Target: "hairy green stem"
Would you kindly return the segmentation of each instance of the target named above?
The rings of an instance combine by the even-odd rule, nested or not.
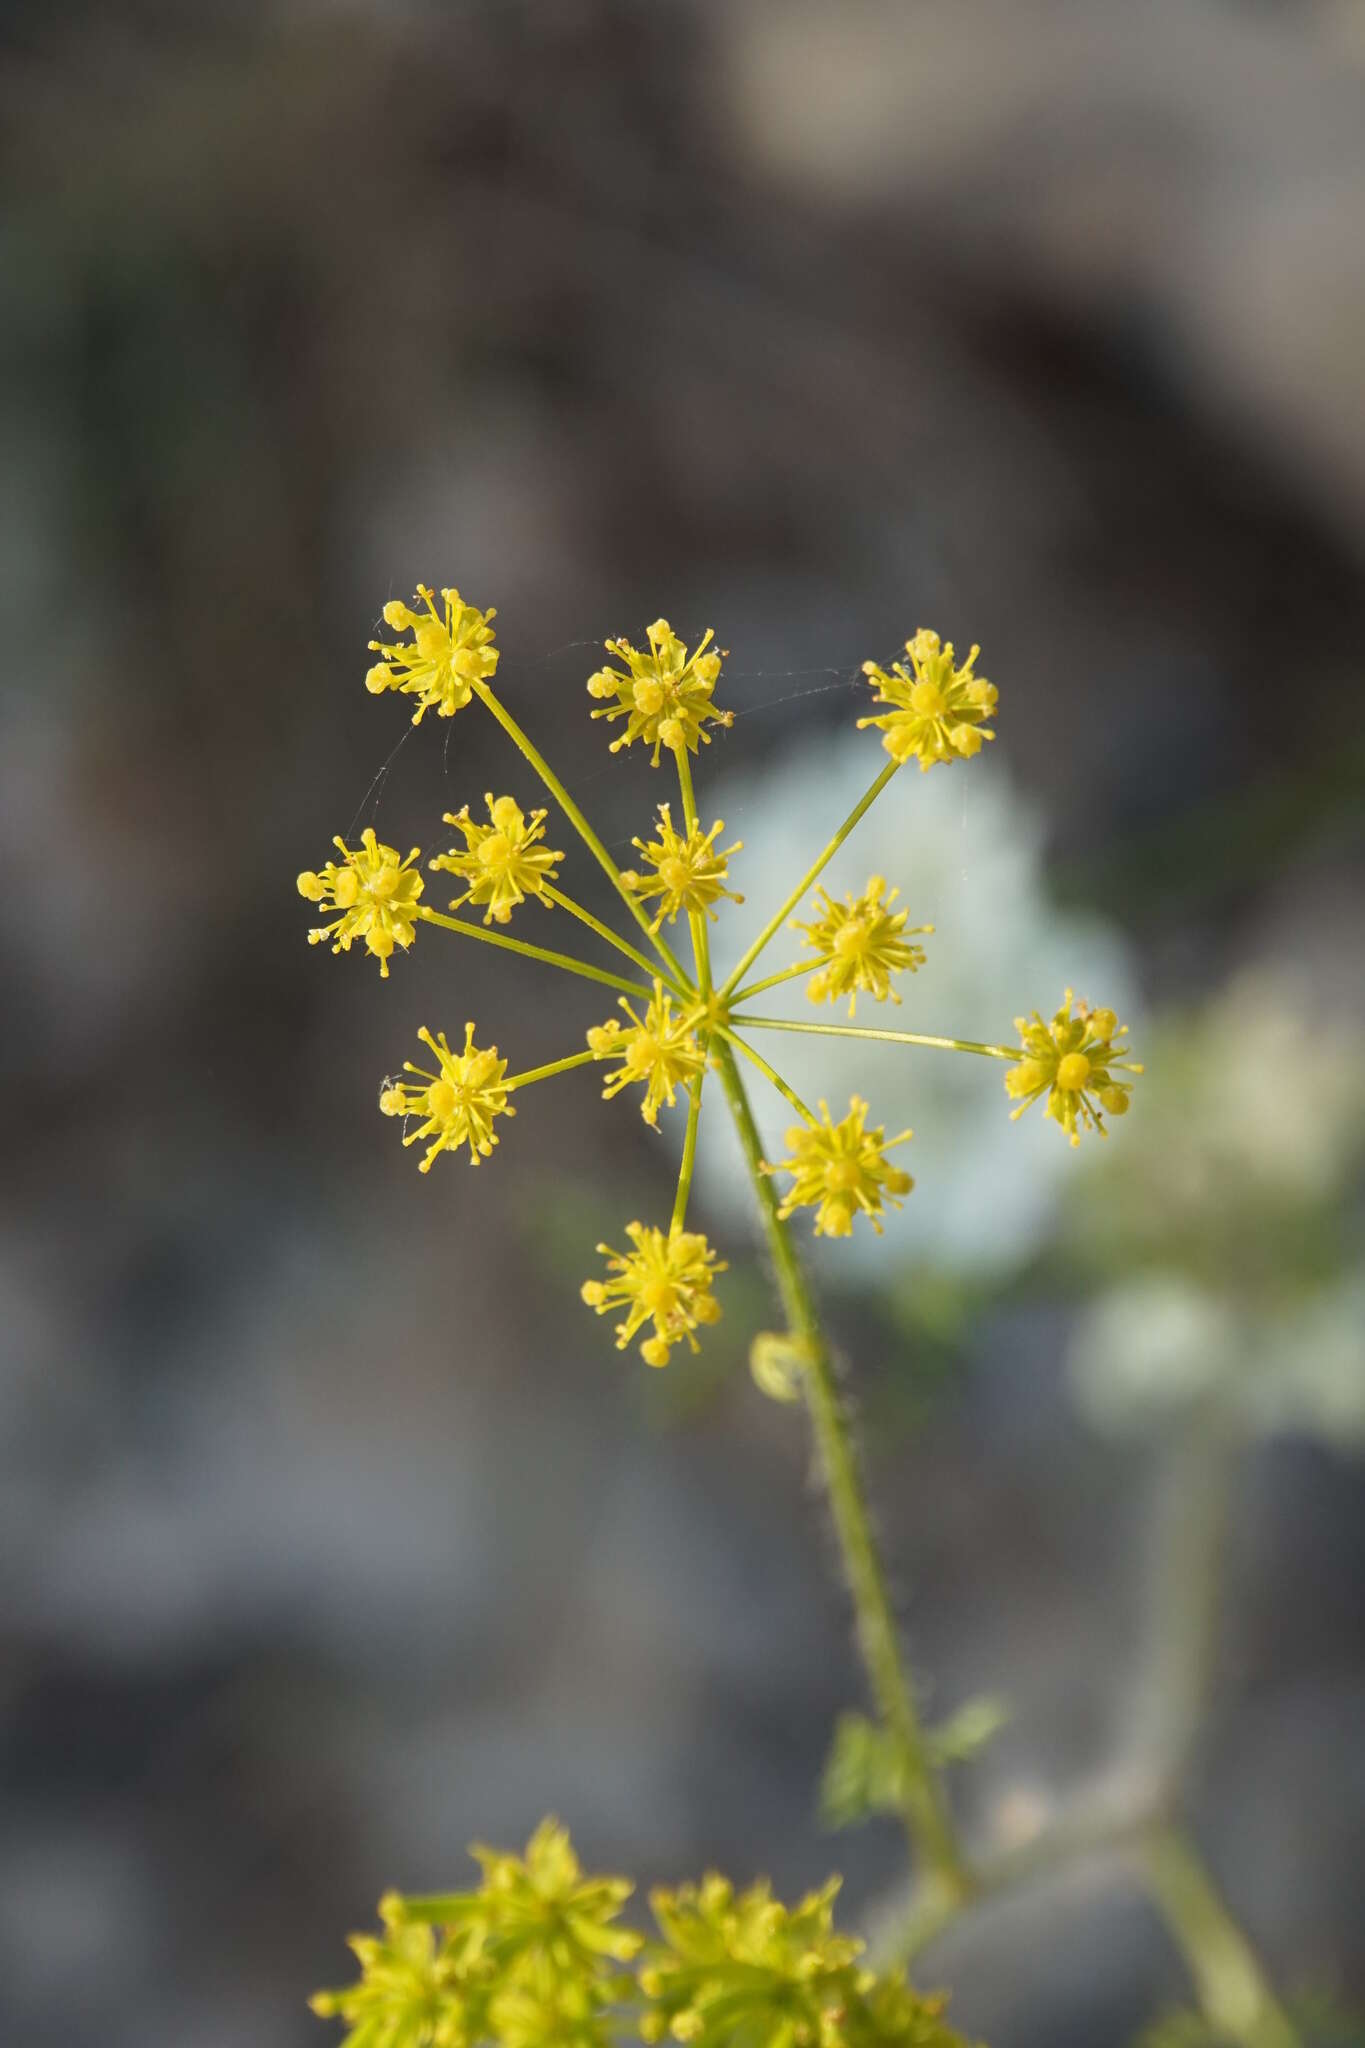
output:
[[[499,948],[511,951],[626,993],[649,998],[651,990],[590,963],[526,942],[507,937],[480,924],[451,917],[419,904],[412,914],[425,922]]]
[[[802,1381],[847,1583],[854,1605],[857,1639],[877,1708],[900,1749],[906,1784],[905,1821],[911,1844],[944,1894],[965,1897],[967,1878],[951,1815],[929,1756],[905,1663],[846,1414],[837,1388],[834,1365],[812,1295],[789,1234],[778,1213],[778,1201],[769,1176],[763,1172],[762,1145],[730,1043],[715,1045],[715,1057],[749,1173],[794,1346],[805,1365]]]
[[[475,679],[473,688],[541,780],[601,867],[679,986],[685,985],[686,976],[665,940],[651,928],[648,915],[622,880],[621,874],[604,845],[562,783],[487,682]]]
[[[855,827],[903,764],[891,760],[845,819],[797,885],[745,953],[720,990],[721,996],[729,996],[738,985],[746,971],[778,932],[786,919],[834,856]]]

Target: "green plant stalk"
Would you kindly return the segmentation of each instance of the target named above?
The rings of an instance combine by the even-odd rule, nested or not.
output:
[[[798,884],[748,949],[718,992],[727,998],[739,984],[744,974],[777,933],[788,916],[822,872],[861,819],[903,764],[893,760],[886,766],[845,819]]]
[[[1250,1943],[1232,1918],[1191,1839],[1175,1825],[1161,1825],[1149,1833],[1141,1853],[1143,1875],[1151,1895],[1192,1973],[1203,2010],[1211,2025],[1247,2048],[1298,2048],[1298,2036],[1270,1986]]]
[[[834,1365],[809,1286],[787,1229],[778,1214],[778,1200],[769,1175],[763,1173],[763,1149],[732,1047],[722,1040],[713,1053],[749,1171],[793,1343],[805,1366],[802,1381],[845,1574],[854,1607],[857,1639],[877,1708],[900,1748],[906,1785],[904,1819],[912,1847],[942,1893],[962,1900],[969,1891],[969,1879],[939,1778],[931,1764],[905,1664],[846,1415],[837,1389]]]
[[[704,1071],[690,1083],[688,1113],[678,1182],[670,1228],[670,1236],[683,1228],[695,1166],[700,1110],[704,1076]]]
[[[499,948],[511,951],[626,993],[649,999],[652,991],[648,988],[584,961],[505,936],[479,924],[451,917],[419,904],[413,914],[425,922]]]
[[[750,1062],[788,1102],[805,1124],[813,1128],[818,1127],[818,1120],[792,1087],[757,1051],[725,1026],[718,1024],[715,1028],[717,1034]]]
[[[944,1036],[913,1033],[866,1027],[846,1026],[732,1014],[730,1022],[746,1028],[782,1031],[800,1034],[859,1039],[958,1051],[1017,1063],[1022,1057],[1020,1049]]]
[[[511,1091],[574,1069],[592,1061],[598,1056],[589,1050],[567,1056],[559,1060],[508,1078],[502,1085],[506,1090]]]
[[[827,954],[798,963],[736,991],[730,999],[732,1007],[736,1007],[757,994],[802,976],[812,975],[829,965],[833,955]]]
[[[696,974],[697,989],[703,1001],[710,995],[711,976],[707,919],[704,911],[688,911]],[[687,747],[682,745],[674,750],[683,807],[685,830],[689,835],[698,829],[698,815]]]
[[[686,976],[666,941],[651,928],[647,913],[624,883],[619,870],[604,845],[560,780],[488,684],[476,679],[472,687],[541,780],[610,880],[614,888],[680,987],[686,986]]]
[[[659,964],[648,959],[585,908],[551,885],[545,884],[544,894],[552,902],[572,915],[636,965],[651,979],[658,974]],[[679,996],[688,993],[682,989],[676,989]]]

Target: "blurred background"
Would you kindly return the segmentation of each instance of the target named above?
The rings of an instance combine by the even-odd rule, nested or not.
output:
[[[856,671],[925,624],[970,645],[1002,693],[996,745],[972,767],[898,780],[830,884],[886,873],[936,935],[896,1022],[993,1039],[1069,984],[1129,1016],[1148,1071],[1126,1124],[1076,1156],[1038,1116],[1012,1127],[996,1069],[923,1052],[793,1059],[795,1084],[914,1126],[917,1191],[889,1236],[819,1260],[931,1719],[986,1691],[1013,1716],[956,1787],[973,1840],[1019,1841],[1076,1798],[1173,1758],[1202,1844],[1286,1994],[1328,2013],[1364,1999],[1359,1918],[1365,1867],[1362,1179],[1364,1155],[1365,6],[1336,0],[959,0],[951,7],[725,0],[410,0],[9,0],[0,70],[0,534],[4,1152],[0,1261],[0,2039],[28,2048],[297,2048],[332,2037],[303,2008],[383,1889],[458,1885],[471,1838],[512,1845],[555,1810],[592,1866],[672,1880],[714,1863],[791,1893],[842,1868],[849,1924],[886,1919],[905,1879],[894,1825],[822,1832],[815,1790],[836,1717],[863,1697],[799,1414],[766,1401],[745,1369],[749,1336],[775,1318],[717,1110],[703,1120],[700,1214],[733,1263],[703,1357],[648,1375],[576,1301],[597,1238],[670,1201],[678,1123],[656,1137],[582,1071],[535,1091],[479,1181],[448,1159],[424,1180],[374,1107],[420,1024],[493,1038],[519,1069],[560,1055],[606,1012],[588,987],[429,931],[382,984],[371,960],[309,951],[293,877],[366,822],[400,848],[446,844],[440,815],[491,790],[538,794],[478,708],[411,733],[402,704],[361,687],[380,606],[425,579],[499,608],[500,686],[623,859],[665,787],[636,755],[609,758],[582,689],[606,633],[716,627],[737,722],[702,759],[700,807],[746,841],[724,950],[736,953],[880,762]],[[964,2028],[1003,2048],[1125,2043],[1188,1997],[1181,1963],[1124,1869],[1100,1862],[967,1924],[922,1959]],[[1212,1624],[1183,1595],[1218,1564]],[[605,907],[576,855],[565,884]]]

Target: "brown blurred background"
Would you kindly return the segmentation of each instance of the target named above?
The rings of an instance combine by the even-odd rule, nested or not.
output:
[[[456,1032],[468,1014],[525,1068],[576,1043],[602,1007],[530,969],[430,933],[382,985],[370,962],[306,947],[294,890],[336,833],[369,821],[404,849],[441,840],[440,812],[510,786],[533,800],[476,710],[409,737],[401,706],[365,695],[366,646],[381,605],[422,578],[499,607],[500,683],[614,845],[661,792],[640,762],[607,756],[582,688],[601,638],[665,614],[692,639],[709,623],[738,713],[703,772],[758,849],[770,819],[815,841],[835,823],[802,761],[834,759],[861,706],[857,665],[921,625],[979,643],[1003,698],[994,760],[1004,880],[985,882],[984,824],[954,782],[946,866],[978,882],[980,984],[1022,928],[989,932],[1013,871],[1041,932],[1061,920],[1119,961],[1143,1026],[1149,1088],[1099,1164],[1014,1189],[1034,1226],[991,1260],[993,1172],[952,1242],[915,1236],[969,1155],[932,1064],[909,1075],[937,1167],[884,1264],[824,1267],[917,1662],[946,1712],[976,1690],[1004,1691],[1015,1718],[960,1782],[978,1839],[994,1839],[1117,1766],[1140,1719],[1164,1506],[1189,1417],[1236,1414],[1211,1714],[1185,1774],[1214,1866],[1285,1989],[1362,2000],[1362,646],[1365,646],[1365,9],[1358,0],[957,0],[954,5],[10,0],[0,90],[6,193],[0,228],[4,1206],[0,1207],[0,2038],[18,2048],[294,2048],[327,2037],[303,2007],[381,1891],[451,1886],[467,1842],[516,1842],[547,1809],[569,1821],[587,1861],[651,1882],[718,1864],[786,1891],[845,1870],[850,1922],[887,1913],[903,1880],[896,1830],[820,1833],[813,1791],[836,1713],[861,1702],[844,1605],[809,1492],[801,1421],[755,1391],[748,1335],[771,1319],[760,1261],[713,1179],[729,1256],[726,1321],[668,1375],[648,1376],[575,1300],[592,1244],[668,1201],[672,1141],[570,1076],[528,1099],[495,1163],[422,1177],[373,1111],[421,1022]],[[1185,1994],[1179,1961],[1121,1871],[992,1913],[924,1960],[995,2048],[1122,2042]],[[1015,1010],[1060,997],[1052,971],[986,1015],[951,1012],[923,975],[905,1019],[1006,1033]]]

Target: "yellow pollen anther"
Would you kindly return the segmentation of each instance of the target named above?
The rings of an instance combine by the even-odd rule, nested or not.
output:
[[[1058,1064],[1057,1083],[1062,1089],[1072,1092],[1083,1090],[1091,1073],[1091,1063],[1083,1053],[1073,1052],[1063,1057]]]
[[[517,850],[509,839],[500,831],[494,833],[479,845],[476,857],[481,865],[490,869],[504,868],[515,858]]]
[[[427,1093],[427,1097],[430,1113],[438,1118],[446,1118],[453,1112],[456,1102],[456,1092],[454,1086],[442,1078],[431,1083]]]
[[[632,1039],[625,1052],[625,1063],[636,1075],[642,1077],[648,1074],[661,1055],[659,1040],[648,1032],[642,1032]]]
[[[934,718],[941,717],[946,709],[946,701],[942,690],[937,683],[929,680],[920,680],[914,684],[910,692],[910,706],[919,716]]]

